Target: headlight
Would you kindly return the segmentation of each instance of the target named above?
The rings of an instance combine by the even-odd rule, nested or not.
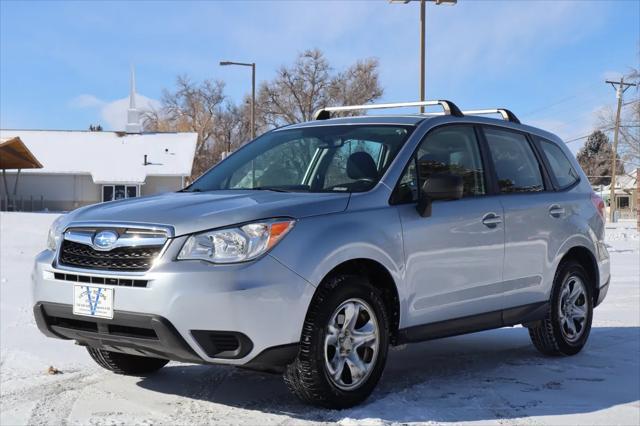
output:
[[[47,248],[52,251],[56,251],[59,244],[62,238],[62,232],[63,228],[62,223],[63,216],[61,215],[54,221],[50,227],[48,234],[47,243]]]
[[[178,256],[178,260],[203,260],[215,263],[233,263],[251,260],[265,253],[279,242],[291,229],[296,221],[290,220],[276,219],[247,224],[239,227],[208,231],[190,236],[183,246]]]

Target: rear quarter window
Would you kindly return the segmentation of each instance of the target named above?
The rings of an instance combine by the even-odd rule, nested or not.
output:
[[[562,149],[552,142],[544,140],[540,140],[540,144],[557,183],[560,189],[566,188],[577,182],[580,177],[565,154]]]

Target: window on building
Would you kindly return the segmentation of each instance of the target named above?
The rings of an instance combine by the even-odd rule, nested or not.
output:
[[[574,184],[578,179],[578,175],[568,159],[559,147],[555,144],[549,141],[541,140],[541,146],[546,156],[553,173],[560,188],[566,188]]]
[[[617,206],[618,209],[628,209],[630,206],[630,200],[628,196],[616,196]]]
[[[103,185],[102,190],[102,201],[104,202],[124,199],[137,197],[139,194],[137,185]]]
[[[504,193],[537,192],[544,190],[544,185],[538,161],[526,137],[519,133],[488,127],[484,130],[494,164],[498,180],[500,191]]]

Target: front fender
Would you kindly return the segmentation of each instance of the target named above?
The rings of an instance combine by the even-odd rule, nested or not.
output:
[[[355,259],[368,259],[376,261],[387,269],[396,283],[401,283],[404,272],[404,258],[401,227],[397,211],[389,207],[368,210],[364,211],[348,211],[340,213],[301,219],[297,222],[295,227],[271,253],[272,256],[315,286],[319,285],[328,273],[343,262]],[[403,292],[398,287],[398,293],[402,296]]]

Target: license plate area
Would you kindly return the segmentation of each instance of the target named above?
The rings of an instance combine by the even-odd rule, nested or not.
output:
[[[113,319],[113,309],[114,289],[110,287],[91,285],[74,285],[73,314],[78,315],[99,318]]]

